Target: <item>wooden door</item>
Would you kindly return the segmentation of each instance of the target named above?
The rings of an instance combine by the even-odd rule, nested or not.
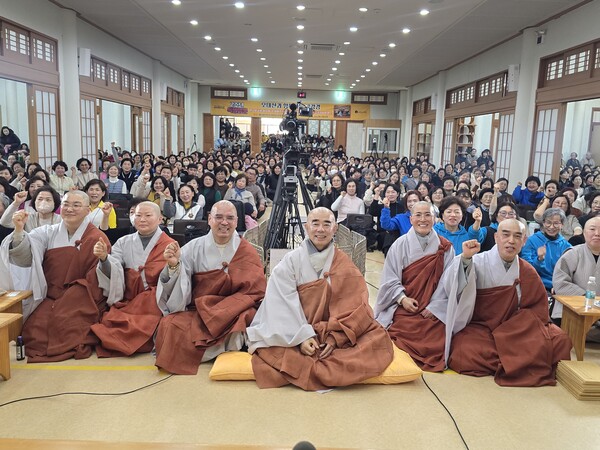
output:
[[[495,161],[495,179],[503,177],[509,179],[512,150],[514,123],[514,111],[505,112],[499,114],[497,137],[495,145],[496,150],[492,159]]]
[[[453,164],[455,155],[454,144],[455,139],[454,134],[454,120],[450,119],[445,121],[444,128],[444,134],[443,149],[442,162],[440,167],[444,167],[445,165],[450,163]]]
[[[36,146],[31,146],[31,156],[33,161],[37,161],[42,167],[46,168],[50,166],[57,160],[62,159],[62,153],[59,148],[60,136],[58,116],[59,111],[58,98],[58,89],[33,85],[29,86],[29,95],[31,99],[29,116],[35,120],[30,120],[32,132]]]
[[[91,97],[82,96],[80,100],[81,132],[81,151],[82,157],[89,159],[92,163],[92,170],[97,171],[97,163],[98,157],[97,150],[100,148],[98,140],[97,127],[97,122],[96,99]]]
[[[543,183],[552,178],[557,178],[562,157],[562,146],[565,121],[566,103],[537,106],[533,140],[533,146],[531,154],[529,174],[538,176]]]

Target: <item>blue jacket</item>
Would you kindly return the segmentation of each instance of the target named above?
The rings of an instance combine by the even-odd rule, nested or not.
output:
[[[526,243],[523,247],[521,253],[521,257],[532,265],[540,276],[544,285],[547,289],[552,289],[552,278],[555,265],[564,252],[568,249],[572,247],[560,234],[555,241],[550,240],[541,232],[537,232],[528,238]],[[539,261],[537,252],[538,247],[546,246],[546,254],[543,261]]]
[[[468,230],[468,233],[469,239],[476,239],[480,244],[484,242],[487,236],[488,231],[486,227],[480,227],[479,231],[474,230],[473,225],[471,225]],[[499,224],[496,222],[492,222],[489,226],[497,231],[498,227]]]
[[[520,186],[517,186],[514,190],[512,195],[517,203],[518,204],[536,207],[543,198],[545,193],[541,192],[532,192],[527,189]]]
[[[452,232],[446,229],[443,222],[439,222],[434,225],[433,229],[441,236],[445,238],[452,243],[456,255],[460,255],[462,252],[462,243],[470,239],[469,234],[463,225],[459,225],[457,232]]]
[[[412,226],[410,222],[410,212],[402,213],[390,218],[390,209],[384,207],[381,211],[380,219],[381,227],[388,231],[399,230],[401,235],[405,234],[409,231]]]

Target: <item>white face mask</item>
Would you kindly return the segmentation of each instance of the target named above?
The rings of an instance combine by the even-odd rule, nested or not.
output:
[[[129,216],[130,222],[132,226],[135,226],[135,214],[133,214]]]
[[[53,202],[46,201],[42,200],[38,200],[35,205],[38,212],[39,213],[43,214],[47,214],[54,211],[55,207]]]
[[[335,170],[330,170],[329,173],[330,177],[331,176],[335,175],[338,171],[334,169]]]

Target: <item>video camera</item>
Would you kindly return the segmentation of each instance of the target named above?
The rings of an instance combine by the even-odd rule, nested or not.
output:
[[[305,120],[299,120],[298,117],[313,117],[313,110],[299,101],[297,104],[291,103],[279,127],[281,131],[287,131],[291,135],[297,136],[300,131],[305,132],[307,123]]]

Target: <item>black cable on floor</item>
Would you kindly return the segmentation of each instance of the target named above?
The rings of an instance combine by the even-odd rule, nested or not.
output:
[[[369,283],[365,278],[366,283],[372,287],[377,290],[379,290],[379,287],[376,286],[371,283]]]
[[[466,449],[469,450],[469,448],[458,426],[456,421],[451,413],[445,405],[440,399],[438,396],[428,384],[425,379],[423,374],[422,373],[421,377],[426,386],[433,395],[446,411],[450,417]]]
[[[14,400],[4,403],[0,404],[0,408],[11,404],[30,400],[51,398],[66,395],[79,395],[102,396],[119,396],[131,394],[153,386],[163,382],[170,378],[175,374],[170,374],[170,375],[157,381],[152,383],[129,391],[123,392],[112,393],[92,392],[66,392],[46,395],[40,396],[28,397]]]

